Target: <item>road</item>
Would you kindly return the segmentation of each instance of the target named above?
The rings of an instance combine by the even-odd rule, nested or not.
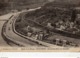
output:
[[[2,32],[2,28],[4,24],[7,20],[9,20],[6,27],[6,33],[10,38],[15,40],[18,41],[22,42],[27,46],[42,46],[40,45],[39,45],[33,42],[23,38],[15,34],[12,29],[12,23],[10,23],[14,21],[11,19],[10,21],[9,19],[13,14],[14,13],[10,13],[2,16],[0,16],[0,47],[10,47],[10,44],[9,46],[3,38],[1,32]],[[9,43],[13,46],[18,46],[12,43]],[[11,30],[9,30],[10,27]]]
[[[17,18],[19,14],[17,13],[15,13],[13,17],[9,20],[6,26],[6,30],[5,31],[7,32],[5,32],[7,36],[8,36],[10,40],[15,40],[16,43],[16,41],[19,42],[21,44],[23,44],[27,47],[42,47],[42,45],[40,45],[34,42],[27,39],[25,39],[22,37],[18,35],[13,32],[13,27],[12,26],[13,22],[15,19],[16,18]]]
[[[6,21],[0,21],[0,47],[3,46],[4,47],[5,46],[9,46],[4,40],[1,34],[2,30],[1,32],[2,28],[2,27],[5,22]]]
[[[8,20],[8,22],[6,23],[6,25],[5,25],[6,27],[5,27],[5,31],[3,31],[3,34],[5,34],[6,37],[8,39],[8,41],[6,40],[8,43],[7,43],[3,40],[3,42],[1,44],[3,44],[4,45],[5,44],[5,46],[9,46],[10,45],[10,46],[19,47],[19,46],[25,46],[25,47],[45,47],[43,45],[41,45],[35,42],[28,39],[25,39],[24,37],[21,36],[16,34],[13,29],[14,29],[13,26],[14,25],[14,21],[17,20],[18,17],[20,15],[20,13],[26,12],[25,11],[22,11],[22,12],[12,13],[12,14],[8,14],[7,16],[3,16],[1,18],[5,18],[3,20],[1,19],[1,21],[5,21]],[[53,47],[60,47],[55,45],[51,45],[51,47],[53,46]],[[28,11],[31,11],[35,9],[32,9]],[[47,43],[43,43],[47,45]],[[7,16],[10,16],[7,18]],[[50,45],[49,43],[48,45]],[[2,25],[3,25],[4,23]],[[8,45],[8,44],[10,44]],[[6,18],[6,19],[5,19]],[[3,38],[2,38],[3,39]],[[1,40],[2,41],[2,40]],[[10,40],[10,41],[9,40]],[[3,44],[4,43],[4,44]],[[20,45],[19,44],[20,44]]]
[[[3,25],[11,16],[13,14],[10,13],[2,16],[0,16],[0,47],[5,47],[5,46],[9,47],[9,46],[6,42],[6,40],[5,42],[1,34]]]
[[[13,14],[12,18],[10,20],[9,19],[6,25],[5,31],[2,33],[7,35],[5,35],[7,39],[8,38],[8,40],[10,40],[10,41],[8,41],[11,46],[18,46],[19,47],[19,46],[24,46],[24,47],[45,47],[45,46],[50,46],[51,47],[53,46],[53,47],[59,47],[60,46],[52,45],[52,44],[44,43],[45,42],[39,41],[39,44],[37,43],[37,41],[33,41],[33,39],[30,39],[29,38],[27,39],[21,36],[21,35],[16,34],[16,32],[15,33],[13,29],[14,29],[14,26],[13,25],[15,24],[14,22],[15,22],[15,20],[17,20],[18,17],[20,15],[20,13],[23,13],[23,12],[18,12]],[[35,9],[32,9],[28,11],[31,11]],[[17,43],[16,45],[15,43]],[[11,41],[13,41],[11,42]],[[14,42],[16,42],[14,43]],[[25,11],[24,11],[25,12]],[[6,40],[7,41],[7,40]],[[31,41],[32,40],[32,41]],[[20,44],[20,45],[19,45]],[[41,45],[42,44],[42,45]]]

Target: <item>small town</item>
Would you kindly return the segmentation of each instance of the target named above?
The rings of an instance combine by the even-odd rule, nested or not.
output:
[[[77,0],[59,0],[61,1],[57,0],[29,0],[31,1],[27,0],[0,0],[0,5],[1,3],[0,8],[0,46],[3,47],[64,47],[64,48],[68,47],[72,47],[77,48],[75,47],[80,47],[80,2],[79,0],[75,1]]]

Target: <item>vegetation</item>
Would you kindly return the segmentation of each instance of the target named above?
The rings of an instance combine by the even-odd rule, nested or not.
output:
[[[24,14],[20,16],[18,20],[16,22],[16,30],[22,34],[28,36],[26,35],[27,33],[27,28],[28,24],[31,28],[35,28],[38,29],[39,28],[40,30],[40,27],[42,31],[44,34],[44,30],[48,30],[49,31],[50,29],[53,30],[58,33],[62,33],[67,36],[68,35],[72,37],[76,37],[77,36],[78,38],[77,34],[78,35],[80,36],[80,28],[79,23],[80,22],[76,21],[77,17],[77,10],[75,9],[77,5],[78,6],[80,5],[78,4],[79,5],[74,4],[73,2],[73,4],[61,2],[57,2],[56,1],[48,3],[43,6],[42,7],[42,8],[37,10],[26,13],[25,16],[23,16]],[[50,39],[51,35],[52,37],[54,33],[55,32],[48,32],[50,36],[46,38],[48,39],[42,41],[46,41],[47,40],[50,44],[52,42],[53,44],[52,40],[53,41],[55,36]],[[48,27],[45,29],[42,27],[44,27]],[[76,35],[74,36],[72,35]],[[66,40],[68,40],[67,38]],[[64,38],[65,40],[65,37]]]

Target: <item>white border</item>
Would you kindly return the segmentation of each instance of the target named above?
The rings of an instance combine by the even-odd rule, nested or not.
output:
[[[63,53],[59,52],[55,53],[51,52],[26,52],[28,53],[24,52],[0,52],[0,58],[80,58],[80,53],[74,53],[66,52],[68,53],[64,52]]]

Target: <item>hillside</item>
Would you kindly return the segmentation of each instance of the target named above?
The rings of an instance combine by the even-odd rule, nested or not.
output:
[[[6,13],[10,12],[10,11],[15,9],[20,10],[22,10],[28,8],[35,8],[43,5],[49,1],[47,0],[0,0],[0,15],[6,14]]]
[[[17,19],[15,26],[16,31],[26,36],[28,35],[25,35],[29,32],[32,34],[34,34],[32,33],[36,34],[40,32],[40,30],[38,31],[38,29],[42,29],[41,30],[41,31],[44,35],[45,33],[45,32],[49,34],[51,37],[46,37],[46,40],[51,42],[52,41],[54,40],[52,39],[56,39],[54,34],[55,32],[57,36],[60,40],[61,39],[69,40],[67,39],[71,40],[71,43],[72,41],[75,45],[75,43],[76,42],[77,42],[78,41],[74,40],[75,37],[75,39],[79,39],[80,35],[80,21],[77,20],[75,19],[77,19],[77,15],[76,11],[77,11],[75,8],[80,6],[79,4],[79,0],[77,3],[75,0],[71,1],[73,0],[65,0],[67,1],[63,0],[56,0],[52,2],[53,1],[49,0],[51,1],[43,6],[41,7],[43,8],[33,11],[29,12],[25,14],[24,15],[26,16],[20,16],[19,19]],[[28,25],[31,29],[31,31],[29,28],[30,31],[27,31],[27,29]],[[64,37],[62,37],[60,38],[60,36],[62,36]],[[34,31],[36,31],[37,29],[37,32]],[[60,35],[59,37],[58,34]],[[64,38],[67,37],[69,38]],[[75,42],[74,43],[73,41],[75,41]],[[80,20],[80,16],[79,19]],[[24,20],[23,18],[24,17]],[[34,29],[35,27],[35,30]],[[72,37],[72,40],[71,39]]]
[[[30,5],[33,5],[33,7],[36,6],[35,7],[39,5],[40,7],[42,3],[43,4],[49,1],[47,0],[10,0],[9,2],[10,6],[8,6],[14,9],[15,8],[26,8],[28,5],[31,9],[32,6]],[[35,5],[33,4],[37,4]]]
[[[22,24],[22,28],[23,27],[26,27],[24,26],[23,25],[26,24],[27,19],[33,20],[34,21],[44,26],[47,26],[48,23],[52,23],[51,24],[55,29],[57,28],[61,29],[59,28],[64,28],[64,30],[65,30],[72,33],[74,32],[78,33],[79,30],[77,29],[80,28],[79,26],[80,22],[80,21],[76,21],[77,17],[75,8],[76,6],[77,5],[70,4],[70,5],[66,3],[65,4],[63,3],[62,5],[62,2],[57,1],[59,2],[56,1],[48,3],[43,6],[42,7],[41,9],[27,13],[25,16],[25,19],[20,22],[19,21],[20,28]],[[71,25],[72,23],[74,27],[71,27]],[[55,2],[57,3],[54,3]]]

